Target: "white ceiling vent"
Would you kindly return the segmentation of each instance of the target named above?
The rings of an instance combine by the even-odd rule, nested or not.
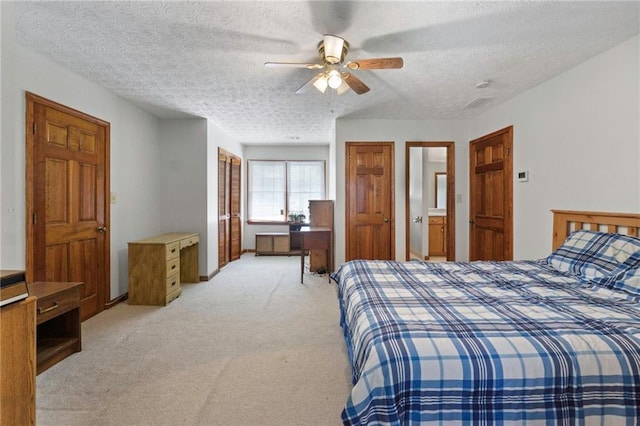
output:
[[[462,109],[470,109],[479,108],[486,105],[491,103],[495,98],[493,97],[477,97],[470,101],[469,103],[462,107]]]

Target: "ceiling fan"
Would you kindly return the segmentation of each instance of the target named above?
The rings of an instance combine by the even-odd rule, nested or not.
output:
[[[355,60],[344,62],[349,49],[349,42],[338,36],[326,34],[318,44],[318,53],[323,63],[265,62],[266,67],[288,67],[321,70],[295,92],[299,94],[305,92],[312,86],[324,94],[328,86],[333,89],[340,95],[350,89],[360,95],[367,92],[371,89],[350,71],[361,69],[397,69],[403,67],[403,59],[399,57],[366,59]]]

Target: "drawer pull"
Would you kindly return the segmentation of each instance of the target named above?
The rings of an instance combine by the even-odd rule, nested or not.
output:
[[[38,308],[38,312],[39,314],[43,314],[49,312],[58,308],[59,306],[57,302],[53,305],[47,308]]]
[[[171,284],[172,287],[176,285],[177,282],[175,281],[174,280]]]
[[[176,265],[172,265],[171,270],[172,268],[172,270],[176,268]]]
[[[174,248],[170,251],[173,253],[177,252],[176,251],[176,248]]]

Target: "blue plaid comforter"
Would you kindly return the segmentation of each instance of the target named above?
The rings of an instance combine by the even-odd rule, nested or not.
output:
[[[338,284],[341,320],[352,368],[354,385],[341,417],[345,424],[375,425],[380,424],[459,424],[492,425],[507,424],[636,425],[640,423],[640,300],[609,289],[586,284],[539,261],[444,263],[373,261],[352,261],[344,264],[332,275]]]

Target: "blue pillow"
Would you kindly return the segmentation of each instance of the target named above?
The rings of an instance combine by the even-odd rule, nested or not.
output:
[[[618,275],[630,268],[630,265],[625,263],[633,256],[640,256],[640,239],[619,234],[585,230],[579,230],[571,233],[562,245],[546,258],[547,263],[559,271],[576,275],[584,280],[591,281],[606,281],[614,273]],[[633,264],[633,258],[630,263]]]

